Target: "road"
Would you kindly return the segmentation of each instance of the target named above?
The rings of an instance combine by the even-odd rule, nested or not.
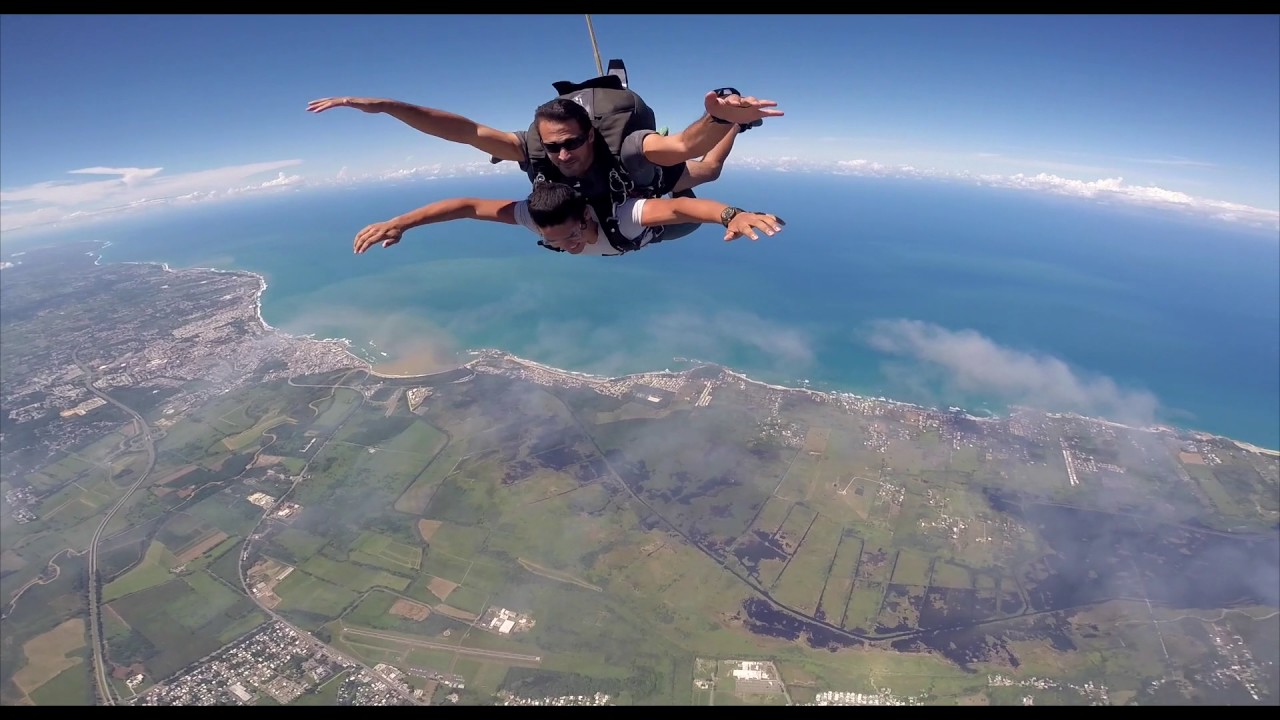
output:
[[[143,443],[147,458],[146,466],[139,474],[138,478],[107,513],[93,534],[87,550],[88,556],[89,615],[94,673],[103,703],[107,705],[114,705],[113,692],[107,668],[107,650],[101,630],[100,608],[101,594],[98,578],[97,553],[98,544],[106,528],[115,515],[127,502],[133,494],[148,478],[155,465],[156,453],[149,425],[136,411],[94,387],[94,372],[80,361],[77,348],[73,351],[72,360],[84,373],[83,377],[86,388],[96,396],[128,413],[134,420]]]
[[[310,633],[296,626],[264,604],[250,589],[244,563],[250,549],[252,538],[269,518],[275,505],[265,511],[259,522],[248,535],[243,546],[239,552],[238,575],[245,595],[274,620],[287,626],[305,640],[335,657],[359,666],[394,689],[401,697],[417,705],[424,705],[428,703],[401,689],[401,684],[393,681],[358,659],[350,656],[323,642]],[[290,495],[304,476],[313,459],[320,456],[324,448],[344,425],[346,421],[366,400],[356,388],[340,384],[355,372],[369,372],[364,369],[356,369],[345,374],[333,385],[307,385],[296,383],[289,377],[288,384],[297,387],[319,387],[331,389],[331,396],[340,386],[356,392],[358,401],[349,411],[343,422],[337,424],[294,478],[290,489],[277,499],[276,506]]]

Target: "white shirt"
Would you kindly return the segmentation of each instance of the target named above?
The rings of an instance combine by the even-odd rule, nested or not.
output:
[[[642,223],[642,208],[645,202],[644,198],[632,198],[623,203],[617,210],[618,227],[622,235],[630,240],[641,239],[644,246],[652,237],[652,228],[646,228]],[[597,242],[584,245],[581,255],[611,256],[620,254],[609,242],[602,228],[597,234]],[[538,235],[540,228],[533,222],[529,213],[527,201],[520,201],[515,205],[514,216],[517,223]],[[589,205],[587,209],[593,219],[599,222],[594,210]]]

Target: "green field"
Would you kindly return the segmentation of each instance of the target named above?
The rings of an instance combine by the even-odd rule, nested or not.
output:
[[[282,602],[278,609],[295,609],[321,616],[336,617],[355,601],[359,594],[355,592],[296,569],[275,587],[275,594],[281,598]]]
[[[773,595],[781,602],[808,614],[816,611],[844,528],[824,515],[817,515],[805,533],[802,542],[774,586]]]
[[[163,584],[173,579],[171,569],[177,565],[177,560],[165,546],[157,541],[153,541],[148,547],[146,554],[140,564],[119,578],[107,584],[103,590],[103,602],[111,602],[137,592]]]
[[[925,586],[929,584],[930,568],[930,557],[916,551],[904,549],[899,552],[896,564],[893,569],[892,582],[896,584]]]
[[[362,399],[359,393],[348,388],[339,387],[334,389],[331,398],[314,403],[314,407],[320,410],[320,414],[309,424],[312,432],[324,432],[331,431],[335,428],[355,409],[358,402]]]
[[[355,546],[356,551],[371,556],[377,557],[390,562],[402,570],[417,571],[421,566],[423,553],[422,548],[401,543],[385,535],[365,531],[360,537]]]
[[[298,568],[313,576],[356,592],[363,592],[376,587],[385,587],[402,592],[411,583],[410,579],[384,571],[360,566],[350,562],[343,563],[334,561],[322,555],[315,555]]]

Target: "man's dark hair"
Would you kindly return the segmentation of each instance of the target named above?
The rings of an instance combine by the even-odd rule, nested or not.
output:
[[[586,199],[577,190],[563,183],[542,181],[535,183],[528,199],[528,208],[531,219],[540,228],[554,227],[569,221],[579,221],[584,217],[587,206]]]
[[[534,119],[535,123],[544,120],[555,122],[575,122],[579,129],[580,134],[585,134],[592,126],[591,119],[585,108],[581,105],[571,100],[563,98],[556,98],[538,107],[535,111]]]

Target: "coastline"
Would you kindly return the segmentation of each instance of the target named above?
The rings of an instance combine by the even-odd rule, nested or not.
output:
[[[266,321],[263,315],[263,297],[269,285],[264,275],[256,271],[236,269],[223,269],[208,267],[189,267],[174,269],[166,261],[117,261],[123,265],[144,265],[159,266],[164,272],[175,273],[182,271],[195,271],[231,275],[249,276],[257,280],[258,287],[253,294],[255,316],[262,330],[267,333],[279,335],[289,339],[336,345],[360,367],[372,372],[372,363],[352,352],[352,342],[346,338],[334,338],[316,339],[313,334],[299,335],[290,333],[275,327]],[[102,264],[102,255],[98,254],[93,265],[98,266]],[[100,250],[111,244],[107,240]]]
[[[360,367],[374,377],[400,380],[423,378],[460,368],[468,368],[482,361],[486,355],[495,355],[507,360],[545,371],[591,382],[604,382],[647,375],[662,375],[681,376],[701,368],[712,367],[734,378],[753,385],[782,392],[800,393],[826,399],[840,398],[887,403],[924,412],[943,413],[945,409],[878,396],[872,396],[837,390],[822,391],[776,384],[754,379],[744,373],[714,362],[676,358],[672,360],[694,363],[693,367],[679,371],[659,370],[641,371],[610,377],[546,365],[499,348],[473,348],[458,354],[480,356],[453,366],[425,373],[393,374],[376,371],[375,363],[358,355],[353,342],[347,338],[315,338],[313,334],[292,334],[270,325],[263,316],[263,299],[268,283],[263,274],[251,270],[193,267],[179,269],[251,276],[258,280],[259,287],[254,294],[255,314],[263,330],[293,339],[336,345]],[[1227,441],[1246,451],[1280,458],[1280,449],[1273,449],[1207,431],[1166,425],[1157,425],[1146,427],[1128,425],[1111,420],[1072,413],[1039,410],[1052,417],[1068,417],[1088,422],[1139,432],[1187,434]],[[998,422],[1010,417],[1011,413],[977,416],[961,410],[960,414],[974,422]],[[167,272],[177,272],[166,261],[117,261],[121,264],[157,265]],[[101,251],[112,244],[109,240],[100,242],[94,265],[102,265]]]

